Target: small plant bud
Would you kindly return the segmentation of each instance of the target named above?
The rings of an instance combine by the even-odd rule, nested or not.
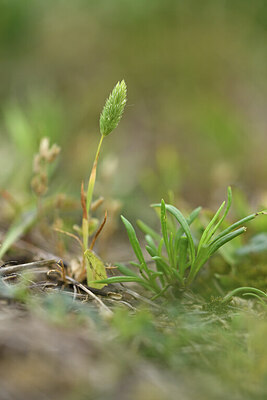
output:
[[[45,137],[43,138],[42,138],[40,143],[39,152],[40,156],[44,159],[46,159],[49,152],[49,138]]]
[[[57,157],[61,150],[61,149],[58,145],[54,144],[53,145],[49,151],[47,155],[47,161],[50,163],[54,161]]]
[[[124,80],[117,83],[109,97],[106,101],[105,105],[102,112],[100,116],[100,131],[103,136],[106,136],[112,132],[117,126],[122,116],[125,106],[127,100],[126,95],[127,97],[127,88]]]
[[[49,164],[53,162],[56,158],[60,152],[61,148],[54,143],[50,148],[49,138],[45,137],[41,139],[39,148],[39,152],[34,156],[33,163],[33,171],[34,175],[31,182],[31,186],[33,190],[38,197],[45,195],[48,189],[48,170]]]
[[[36,175],[32,178],[31,185],[31,186],[33,190],[37,196],[42,196],[47,192],[48,188],[47,183],[48,185],[48,182],[47,175],[43,173],[42,174]]]
[[[61,151],[60,147],[58,145],[54,144],[49,149],[50,143],[49,145],[49,140],[47,137],[43,137],[40,143],[39,153],[39,157],[43,160],[49,163],[53,162]]]
[[[39,153],[35,155],[33,161],[33,172],[36,174],[40,173],[41,169],[41,158]]]

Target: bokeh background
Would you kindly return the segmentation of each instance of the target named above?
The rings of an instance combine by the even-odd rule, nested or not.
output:
[[[80,180],[87,179],[99,137],[98,122],[104,101],[117,81],[124,78],[128,86],[128,101],[126,111],[118,129],[105,140],[99,171],[97,190],[109,198],[119,199],[129,218],[145,217],[149,204],[167,196],[169,190],[173,191],[176,203],[180,199],[191,206],[217,204],[225,197],[226,187],[230,184],[246,198],[251,206],[266,205],[267,159],[266,155],[267,89],[267,2],[263,0],[163,0],[45,0],[0,0],[0,114],[1,156],[0,186],[6,188],[17,198],[24,192],[30,192],[33,154],[37,151],[41,136],[46,136],[61,146],[62,151],[51,189],[64,191],[79,198]]]

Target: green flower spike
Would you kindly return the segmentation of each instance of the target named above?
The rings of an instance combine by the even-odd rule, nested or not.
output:
[[[126,84],[124,80],[117,83],[109,97],[106,101],[105,105],[102,112],[100,116],[100,131],[103,136],[107,136],[116,128],[118,124],[121,119],[126,103],[127,99],[127,89]]]

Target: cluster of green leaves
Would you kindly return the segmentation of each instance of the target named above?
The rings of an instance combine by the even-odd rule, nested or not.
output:
[[[120,264],[116,264],[118,269],[123,275],[107,278],[100,283],[130,282],[137,282],[147,289],[154,293],[154,298],[165,294],[170,287],[175,290],[187,287],[193,282],[201,268],[202,268],[211,256],[225,244],[245,232],[246,228],[242,225],[255,218],[260,213],[254,213],[234,223],[217,234],[217,232],[228,214],[232,201],[232,192],[230,186],[228,189],[228,200],[226,206],[224,201],[209,223],[198,241],[189,226],[198,218],[201,208],[196,208],[187,218],[174,206],[167,204],[162,199],[161,204],[154,204],[153,207],[160,209],[161,235],[141,221],[138,221],[138,226],[145,235],[146,245],[146,249],[155,265],[155,268],[149,268],[148,262],[146,262],[134,229],[130,222],[122,216],[122,220],[126,228],[129,240],[137,258],[138,262],[131,262],[132,265],[138,269],[139,274],[133,271],[125,265]],[[167,219],[167,211],[172,217],[172,219]],[[225,210],[222,215],[222,212],[225,206]],[[178,224],[174,223],[173,218]]]

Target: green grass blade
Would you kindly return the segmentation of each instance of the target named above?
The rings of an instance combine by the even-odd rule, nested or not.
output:
[[[146,249],[149,254],[154,261],[155,261],[157,269],[165,274],[168,274],[169,269],[167,268],[166,270],[167,263],[164,264],[164,261],[161,256],[158,255],[157,252],[154,251],[154,249],[148,246],[146,246]]]
[[[155,261],[157,269],[158,270],[163,272],[164,276],[163,276],[165,280],[169,282],[171,278],[171,269],[169,265],[164,260],[162,257],[155,255],[157,256],[151,256],[154,261]]]
[[[176,252],[174,247],[174,243],[173,232],[170,232],[169,243],[169,249],[170,255],[169,259],[170,265],[172,268],[176,268]]]
[[[136,274],[129,268],[122,264],[115,264],[118,269],[123,275],[128,276],[133,276],[139,278],[137,274]]]
[[[177,270],[174,268],[172,268],[173,283],[176,282],[177,279],[179,283],[183,285],[183,281]]]
[[[159,256],[162,256],[162,249],[164,242],[163,238],[161,238],[161,241],[159,243],[157,253]]]
[[[164,200],[162,198],[161,205],[161,212],[160,217],[161,225],[162,235],[164,242],[165,246],[169,259],[171,258],[170,251],[169,239],[168,237],[167,222],[166,209]]]
[[[156,267],[157,271],[162,275],[159,275],[159,278],[162,285],[166,284],[165,283],[165,276],[166,274],[164,268],[162,268],[162,264],[160,262],[157,258],[157,257],[156,255],[154,260],[154,256],[151,255],[152,258],[155,262]]]
[[[222,223],[226,217],[228,213],[232,203],[232,194],[231,187],[228,187],[228,196],[227,205],[225,211],[223,215],[216,225],[211,229],[207,236],[205,241],[208,243],[211,238],[217,230]]]
[[[165,205],[166,210],[172,214],[180,224],[182,228],[188,239],[189,245],[189,251],[191,263],[193,263],[195,259],[195,249],[193,240],[188,223],[187,222],[187,221],[183,215],[180,210],[179,210],[175,207],[171,205]],[[159,207],[162,205],[158,204],[153,204],[150,206],[155,207]]]
[[[196,258],[195,262],[192,266],[187,280],[187,284],[190,284],[194,279],[197,274],[201,268],[207,261],[210,257],[213,254],[221,247],[228,242],[232,240],[246,231],[246,228],[242,227],[222,237],[218,240],[208,245],[206,244],[202,245],[202,246]]]
[[[187,285],[189,285],[194,279],[198,272],[204,264],[205,264],[209,257],[209,249],[208,245],[204,244],[203,244],[199,252],[198,253],[194,263],[192,264],[191,265],[190,271],[187,280]]]
[[[132,261],[128,263],[130,264],[135,267],[137,267],[140,271],[142,268],[142,267],[140,263],[135,262]]]
[[[211,255],[215,252],[222,246],[233,239],[246,231],[246,227],[242,227],[232,232],[225,235],[219,239],[214,242],[212,243],[214,244],[209,245],[209,255]]]
[[[151,271],[151,278],[160,277],[164,274],[160,271]]]
[[[219,216],[219,215],[225,204],[225,201],[224,201],[219,208],[207,226],[202,235],[199,242],[197,253],[199,252],[203,244],[205,244],[207,241],[207,237],[210,231],[217,220]]]
[[[259,289],[252,287],[240,287],[235,289],[230,292],[223,298],[222,303],[224,304],[230,302],[233,297],[241,294],[242,295],[254,294],[260,296],[261,297],[267,298],[267,294]]]
[[[142,232],[146,235],[148,235],[156,241],[160,241],[161,237],[157,232],[142,221],[141,220],[137,220],[137,225]]]
[[[157,251],[157,248],[155,243],[153,239],[150,235],[146,235],[145,238],[146,241],[148,246],[154,250],[156,254]]]
[[[13,244],[30,228],[36,219],[37,217],[37,210],[35,209],[29,211],[25,213],[16,221],[11,225],[2,243],[0,250],[0,260]]]
[[[136,256],[141,265],[141,268],[145,270],[148,275],[149,275],[148,269],[142,252],[141,248],[134,229],[130,222],[124,217],[122,215],[121,218],[125,226],[129,239],[130,242]]]
[[[174,242],[174,256],[176,264],[177,264],[177,256],[179,244],[180,239],[184,233],[184,229],[181,227],[180,226],[176,232]],[[194,209],[186,220],[189,226],[191,225],[198,216],[202,208],[203,207],[196,207],[198,208]]]
[[[202,207],[198,207],[192,211],[188,218],[186,218],[187,224],[190,226],[198,216],[200,212],[202,209]],[[178,240],[182,235],[184,232],[184,230],[181,226],[177,231],[175,236],[175,240]]]
[[[132,276],[114,276],[106,279],[94,281],[90,282],[96,284],[104,284],[119,283],[136,282],[140,284],[149,289],[151,288],[149,284],[141,278]]]
[[[187,257],[188,245],[188,241],[187,237],[183,236],[185,237],[181,237],[177,251],[177,255],[178,259],[177,261],[178,265],[178,272],[182,280],[184,277],[184,276],[187,264]]]
[[[187,220],[188,225],[190,226],[198,216],[202,208],[203,207],[198,207],[194,209],[186,220]]]
[[[169,284],[167,284],[167,285],[162,288],[164,289],[160,289],[162,290],[150,299],[153,301],[155,300],[159,297],[162,296],[171,285]]]
[[[146,249],[150,256],[153,257],[157,255],[157,253],[156,253],[154,248],[153,248],[148,245],[146,245]]]
[[[230,226],[224,230],[218,235],[217,235],[211,243],[211,244],[215,243],[215,242],[235,229],[239,227],[245,223],[248,222],[253,219],[258,215],[261,213],[254,213],[238,221]]]
[[[175,207],[171,205],[166,205],[166,210],[172,214],[175,217],[182,227],[188,239],[189,250],[190,258],[191,263],[193,263],[195,259],[195,249],[193,239],[190,230],[189,226],[185,218],[181,212]],[[156,205],[154,206],[158,206],[160,205]]]

